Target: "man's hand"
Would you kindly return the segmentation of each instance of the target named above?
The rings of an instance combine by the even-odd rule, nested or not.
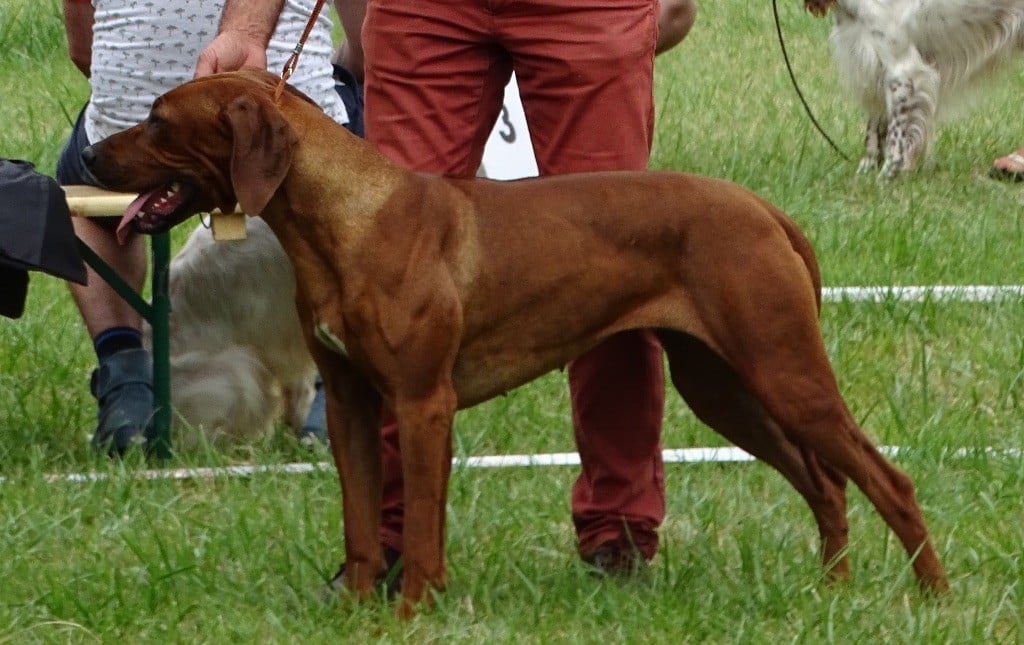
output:
[[[254,66],[265,69],[267,65],[266,48],[266,43],[255,41],[245,33],[236,31],[226,31],[221,33],[200,53],[194,77],[199,77],[222,72],[235,71],[245,66]]]
[[[245,66],[254,66],[265,69],[267,65],[266,48],[276,25],[285,0],[226,0],[218,34],[200,55],[194,76],[199,77],[222,72],[236,71]]]

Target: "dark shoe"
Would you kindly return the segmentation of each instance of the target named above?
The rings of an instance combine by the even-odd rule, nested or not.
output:
[[[630,542],[623,540],[611,540],[602,544],[592,553],[582,557],[583,561],[592,567],[592,574],[599,577],[609,577],[622,579],[640,576],[647,571],[648,565],[647,561],[641,552]]]
[[[94,447],[113,456],[124,454],[129,447],[135,444],[144,445],[147,437],[151,435],[154,402],[152,384],[152,359],[145,349],[128,349],[115,353],[104,360],[91,376],[90,389],[98,404],[97,427],[90,442]]]
[[[328,446],[326,415],[326,406],[324,389],[322,381],[318,375],[315,384],[315,395],[299,435],[299,442],[311,449],[319,445]]]
[[[395,598],[401,590],[402,566],[400,552],[389,547],[384,547],[384,557],[387,571],[375,581],[375,586],[379,590],[383,591],[389,600]],[[329,581],[327,591],[331,597],[336,596],[342,589],[344,585],[344,574],[346,565],[343,561],[334,577]]]

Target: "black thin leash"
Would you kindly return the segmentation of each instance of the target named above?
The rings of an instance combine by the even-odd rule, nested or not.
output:
[[[781,28],[780,20],[777,5],[777,0],[772,0],[772,6],[779,45],[784,58],[787,70],[793,86],[808,116],[817,130],[825,139],[838,155],[847,161],[851,160],[837,145],[821,126],[814,115],[803,94],[800,88],[792,68]]]

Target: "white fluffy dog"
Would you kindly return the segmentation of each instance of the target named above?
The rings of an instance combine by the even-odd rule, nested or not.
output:
[[[249,441],[272,431],[275,422],[281,419],[298,432],[301,427],[313,396],[314,365],[304,343],[294,303],[295,285],[291,264],[268,226],[259,218],[246,217],[247,237],[240,241],[214,241],[209,230],[199,225],[170,264],[169,295],[171,306],[170,329],[170,362],[172,405],[175,410],[175,445],[193,446],[204,432],[207,441]]]
[[[841,84],[859,100],[868,118],[864,156],[857,171],[866,172],[881,165],[880,175],[886,179],[917,167],[930,151],[936,120],[962,103],[968,92],[1024,52],[1024,0],[805,0],[805,7],[820,16],[832,9],[835,25],[830,38],[834,47]]]

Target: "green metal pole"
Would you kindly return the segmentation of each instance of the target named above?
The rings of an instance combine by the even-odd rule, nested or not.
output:
[[[152,327],[153,353],[153,382],[155,407],[153,423],[154,433],[152,454],[163,461],[170,458],[171,440],[170,436],[171,420],[169,358],[169,323],[170,303],[168,293],[170,254],[170,237],[167,233],[152,236],[152,315],[149,321]]]
[[[153,314],[152,307],[123,279],[88,246],[76,237],[79,251],[86,263],[105,281],[137,312],[146,320],[152,322]]]

